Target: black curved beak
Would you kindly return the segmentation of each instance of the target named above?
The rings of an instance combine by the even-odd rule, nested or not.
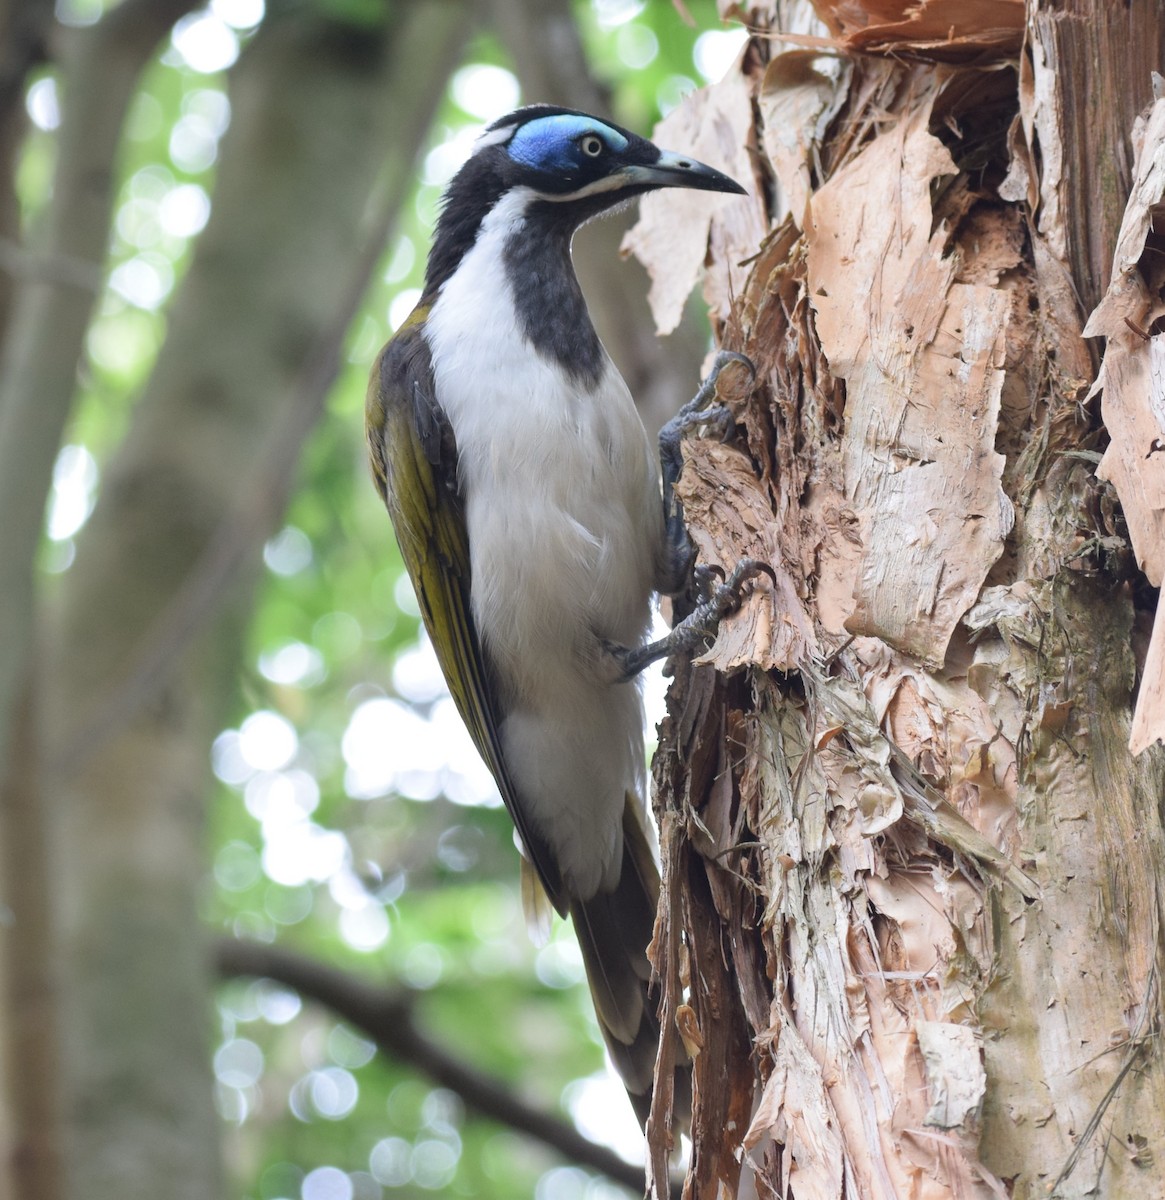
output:
[[[619,173],[632,182],[650,187],[677,187],[726,193],[745,194],[746,189],[727,175],[707,165],[682,154],[669,151],[660,151],[658,160],[651,164],[637,164],[624,167]]]

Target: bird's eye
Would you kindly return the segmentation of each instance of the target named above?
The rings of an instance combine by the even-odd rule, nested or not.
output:
[[[599,137],[593,134],[582,136],[579,143],[584,155],[594,158],[599,156],[602,152],[604,147],[603,143]]]

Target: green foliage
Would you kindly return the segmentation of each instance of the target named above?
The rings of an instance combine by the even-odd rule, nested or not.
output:
[[[385,514],[369,482],[361,425],[367,365],[419,289],[445,162],[482,115],[455,86],[443,107],[416,187],[348,339],[346,360],[303,461],[285,530],[269,544],[241,680],[238,728],[219,737],[213,757],[221,783],[213,807],[206,919],[212,930],[282,943],[416,996],[416,1018],[441,1043],[545,1108],[565,1113],[572,1082],[601,1071],[602,1053],[571,934],[560,926],[548,946],[537,951],[527,939],[516,893],[517,862],[509,819],[482,787],[480,766],[466,761],[391,770],[410,738],[451,746],[449,711],[418,642],[417,614]],[[217,1071],[232,1196],[269,1200],[428,1194],[503,1199],[532,1195],[547,1171],[557,1172],[538,1195],[610,1195],[583,1173],[565,1174],[549,1153],[464,1110],[456,1097],[381,1056],[359,1034],[267,981],[224,984],[219,998]],[[180,281],[212,202],[216,143],[230,121],[224,76],[197,73],[172,46],[148,74],[132,108],[120,166],[122,180],[107,286],[90,334],[80,402],[69,436],[100,464],[123,436],[131,406],[165,340],[167,301]],[[714,2],[688,3],[697,27],[685,26],[671,5],[596,2],[576,5],[594,69],[610,84],[620,119],[646,132],[683,87],[694,86],[693,46],[700,32],[718,27]],[[29,137],[20,169],[20,193],[30,227],[44,209],[54,145],[47,129]],[[495,68],[492,81],[505,83],[503,51],[487,33],[470,45],[465,63]],[[317,0],[348,23],[379,19],[382,0]],[[67,570],[71,543],[66,533],[45,554],[50,569]],[[320,1174],[314,1192],[303,1179],[326,1168],[346,1172],[347,1185]],[[379,764],[379,784],[360,776]]]

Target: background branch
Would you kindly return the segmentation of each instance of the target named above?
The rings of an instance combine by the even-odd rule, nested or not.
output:
[[[401,990],[370,985],[351,974],[274,945],[226,938],[216,944],[215,955],[218,972],[225,977],[254,976],[274,980],[325,1006],[372,1039],[384,1055],[407,1064],[460,1096],[467,1106],[479,1114],[532,1137],[579,1165],[595,1169],[638,1193],[644,1187],[643,1169],[627,1163],[607,1148],[588,1140],[566,1121],[522,1102],[499,1080],[479,1071],[423,1033],[414,1021],[412,999]]]
[[[337,321],[368,273],[369,213],[395,208],[386,198],[397,176],[409,178],[425,129],[465,35],[465,6],[432,0],[396,8],[377,26],[356,26],[311,6],[273,5],[229,72],[231,120],[219,150],[210,215],[166,312],[167,334],[118,448],[106,461],[96,503],[46,621],[43,747],[52,764],[84,732],[68,777],[52,776],[52,846],[70,870],[52,872],[59,920],[64,1089],[66,1178],[84,1180],[86,1200],[199,1200],[222,1194],[205,999],[210,982],[198,909],[205,869],[202,823],[212,775],[206,749],[230,717],[263,543],[279,526],[302,442],[318,416],[337,358]],[[69,1053],[71,1047],[101,1048],[99,1054]]]
[[[344,342],[413,184],[412,166],[460,54],[467,29],[464,9],[451,9],[437,21],[432,10],[421,9],[397,25],[388,76],[412,78],[405,65],[427,59],[430,69],[410,92],[410,103],[395,107],[399,113],[371,216],[355,234],[361,246],[331,317],[324,321],[285,391],[284,412],[267,437],[231,506],[223,513],[203,552],[124,658],[76,726],[57,742],[47,770],[56,781],[73,776],[93,753],[134,719],[165,687],[187,651],[220,614],[239,577],[253,562],[258,548],[278,525],[296,480],[296,468],[304,443],[322,416],[326,399],[338,373]]]
[[[14,290],[11,315],[0,350],[0,511],[5,515],[0,535],[0,721],[0,765],[9,747],[4,735],[33,637],[33,569],[54,463],[73,401],[77,366],[97,294],[91,287],[66,283],[34,267],[9,282]],[[61,72],[67,77],[57,141],[58,162],[42,240],[35,250],[52,263],[67,262],[80,272],[89,264],[99,273],[105,263],[117,175],[114,165],[127,111],[143,69],[176,20],[193,7],[193,0],[125,0],[90,28],[62,34]]]

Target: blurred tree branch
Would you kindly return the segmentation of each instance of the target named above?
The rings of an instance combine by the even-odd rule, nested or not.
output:
[[[211,1100],[206,999],[209,985],[197,907],[204,876],[204,800],[212,786],[207,749],[234,704],[243,635],[264,543],[281,521],[301,448],[336,372],[340,337],[412,177],[413,163],[466,35],[466,6],[431,0],[394,9],[380,27],[352,26],[311,6],[273,5],[230,73],[231,124],[221,145],[211,215],[167,313],[168,333],[124,439],[106,466],[96,507],[82,535],[46,639],[45,774],[53,789],[53,846],[65,867],[47,874],[59,891],[61,1004],[65,1067],[67,1187],[90,1200],[201,1200],[220,1192],[219,1125]]]
[[[20,237],[20,216],[15,184],[16,164],[28,120],[25,108],[25,92],[29,75],[47,56],[47,34],[53,19],[52,0],[0,0],[0,244],[18,245]],[[0,340],[6,327],[14,288],[12,274],[0,257]]]
[[[612,1151],[585,1138],[567,1121],[522,1102],[505,1083],[480,1071],[421,1031],[414,1018],[412,997],[402,989],[374,986],[349,973],[272,944],[223,938],[214,946],[217,968],[222,977],[261,977],[286,985],[306,999],[320,1003],[374,1041],[383,1054],[416,1069],[437,1084],[450,1089],[478,1114],[532,1137],[577,1164],[597,1170],[634,1191],[641,1192],[644,1184],[642,1169],[625,1162]]]
[[[14,176],[27,121],[23,100],[30,72],[48,56],[53,6],[40,0],[10,0],[0,10],[0,240],[5,250],[0,266],[0,546],[0,870],[0,886],[10,914],[2,948],[4,1076],[7,1087],[6,1171],[0,1185],[22,1200],[55,1200],[63,1194],[59,1031],[54,993],[54,947],[44,806],[38,756],[41,696],[34,653],[33,566],[54,462],[73,399],[76,368],[96,296],[107,247],[115,183],[114,161],[124,118],[144,67],[177,17],[194,6],[191,0],[126,0],[90,27],[57,37],[62,72],[70,81],[63,97],[54,186],[37,252],[22,246]],[[41,262],[69,264],[69,278],[39,268]]]
[[[394,145],[388,150],[370,208],[351,240],[358,246],[333,312],[319,327],[284,390],[284,412],[263,444],[199,558],[138,638],[91,710],[57,747],[48,767],[54,777],[66,778],[82,768],[87,757],[128,722],[163,689],[184,654],[221,612],[223,600],[278,522],[290,497],[303,444],[323,414],[325,400],[338,372],[344,341],[414,183],[412,167],[467,34],[464,11],[454,9],[437,20],[416,15],[395,27],[392,76],[412,80],[404,65],[428,56],[432,70],[423,84],[408,89],[408,103],[391,104],[398,117],[393,123]]]
[[[31,645],[33,630],[33,569],[54,462],[73,400],[76,372],[106,256],[116,179],[114,164],[126,113],[143,69],[176,20],[195,6],[192,0],[124,0],[89,28],[61,31],[59,68],[64,79],[56,172],[42,238],[34,256],[22,255],[11,314],[0,351],[0,511],[5,514],[0,536],[0,660],[0,765],[6,755],[8,719]],[[93,271],[93,286],[82,286],[36,268],[37,258]]]

